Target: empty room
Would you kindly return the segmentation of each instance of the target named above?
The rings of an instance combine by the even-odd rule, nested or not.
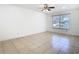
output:
[[[79,54],[79,4],[0,4],[0,54]]]

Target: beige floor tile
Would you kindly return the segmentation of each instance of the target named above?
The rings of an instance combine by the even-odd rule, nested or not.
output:
[[[3,44],[4,53],[11,54],[15,53],[19,53],[19,52],[16,48],[11,41],[4,41]]]
[[[4,53],[3,50],[2,42],[0,42],[0,54]]]
[[[23,37],[10,40],[8,40],[0,42],[0,53],[14,54],[12,53],[16,54],[14,53],[25,54],[70,54],[74,53],[72,54],[79,53],[79,37],[77,36],[66,35],[60,34],[49,32],[42,32],[44,33],[40,33],[27,36]]]

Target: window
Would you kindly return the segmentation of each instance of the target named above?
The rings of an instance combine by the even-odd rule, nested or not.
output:
[[[58,16],[53,16],[53,28],[65,29],[69,29],[69,15],[56,15]]]

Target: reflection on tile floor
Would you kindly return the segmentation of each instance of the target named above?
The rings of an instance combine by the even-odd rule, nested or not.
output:
[[[26,54],[78,54],[79,52],[79,37],[77,36],[72,36],[59,34],[48,32],[43,32],[45,33],[41,33],[28,36],[20,38],[10,40],[2,41],[0,43],[0,53],[6,54],[4,53],[9,54],[13,54],[17,53],[18,54],[22,53],[23,55],[23,53]]]

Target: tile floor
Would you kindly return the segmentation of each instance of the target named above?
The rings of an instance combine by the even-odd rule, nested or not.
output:
[[[48,32],[43,32],[45,33],[41,33],[28,36],[20,38],[10,40],[2,41],[0,43],[0,53],[3,54],[78,54],[79,52],[79,37],[77,36],[72,36],[59,34]]]

